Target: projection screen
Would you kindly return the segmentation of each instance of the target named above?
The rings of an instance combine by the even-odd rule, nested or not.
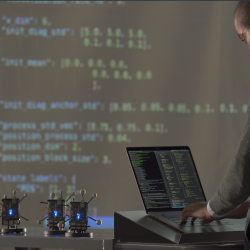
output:
[[[0,195],[12,196],[12,191],[16,189],[18,198],[27,192],[29,196],[23,203],[21,209],[22,215],[28,218],[30,222],[22,221],[23,225],[35,226],[37,220],[43,218],[41,201],[46,201],[52,191],[57,195],[62,189],[65,198],[74,191],[79,194],[79,189],[87,189],[86,200],[94,193],[98,193],[98,197],[91,202],[89,211],[90,215],[104,220],[102,228],[110,226],[108,219],[112,221],[114,211],[143,209],[142,204],[125,151],[126,146],[190,146],[207,198],[210,199],[217,189],[236,151],[246,116],[249,93],[249,56],[248,49],[238,38],[233,25],[233,15],[236,2],[206,2],[106,1],[0,1],[0,139]]]

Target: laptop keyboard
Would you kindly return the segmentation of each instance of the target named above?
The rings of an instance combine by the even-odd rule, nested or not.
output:
[[[181,225],[184,226],[190,227],[197,226],[209,226],[226,225],[231,225],[233,224],[227,221],[219,220],[221,221],[214,221],[208,224],[203,224],[203,220],[201,219],[197,219],[193,222],[191,222],[191,218],[189,218],[186,222]],[[179,216],[167,215],[162,214],[162,216],[178,224],[181,224],[181,219],[183,219]]]

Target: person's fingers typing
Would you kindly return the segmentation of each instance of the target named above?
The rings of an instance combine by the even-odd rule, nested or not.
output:
[[[191,221],[192,222],[196,222],[194,221],[198,218],[194,217],[193,217]]]

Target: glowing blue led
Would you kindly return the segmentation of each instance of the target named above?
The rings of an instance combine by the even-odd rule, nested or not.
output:
[[[54,211],[54,215],[55,217],[59,214],[58,213],[57,211]]]
[[[80,214],[77,214],[77,218],[79,221],[80,217]]]
[[[13,215],[13,210],[9,210],[9,215]]]

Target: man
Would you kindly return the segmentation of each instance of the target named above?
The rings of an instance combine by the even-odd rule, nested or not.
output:
[[[203,219],[204,223],[209,223],[214,220],[219,220],[223,218],[243,218],[247,217],[250,218],[250,214],[249,203],[247,199],[250,195],[250,107],[248,107],[247,120],[243,132],[242,138],[238,147],[237,152],[217,192],[207,204],[197,203],[187,205],[183,211],[182,216],[182,221],[184,224],[188,217],[193,217],[192,222],[197,218]],[[234,25],[239,38],[246,43],[250,47],[250,2],[239,2],[235,9],[234,20]],[[246,240],[245,249],[250,249],[250,245],[248,240]],[[247,224],[247,229],[249,222],[249,218]]]

